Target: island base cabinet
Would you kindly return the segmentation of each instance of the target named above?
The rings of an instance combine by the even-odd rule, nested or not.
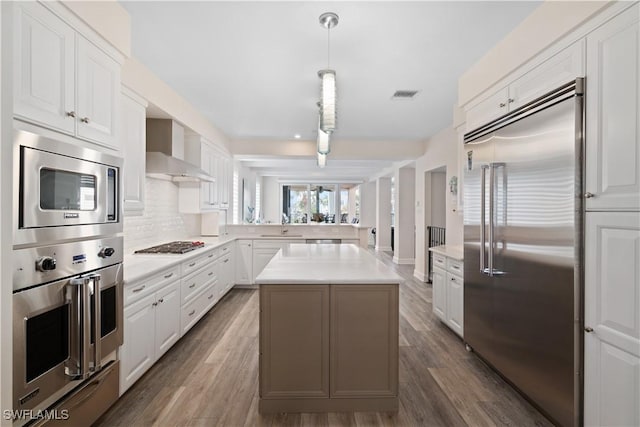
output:
[[[398,375],[398,285],[331,285],[331,314],[330,371],[331,397],[363,397],[367,396],[386,397],[397,397]]]
[[[302,284],[272,285],[260,285],[260,394],[259,411],[263,413],[288,412],[366,411],[396,411],[398,407],[398,285],[316,285]]]

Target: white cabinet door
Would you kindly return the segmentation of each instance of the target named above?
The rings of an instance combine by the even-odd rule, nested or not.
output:
[[[120,149],[116,134],[117,115],[120,102],[119,98],[121,85],[119,64],[108,56],[100,49],[79,35],[77,41],[77,113],[78,117],[77,128],[78,137],[116,149]]]
[[[587,36],[587,73],[588,77],[586,99],[587,112],[586,117],[586,190],[595,196],[586,200],[586,209],[591,210],[611,209],[616,210],[640,210],[640,128],[639,124],[640,85],[639,81],[640,47],[639,21],[640,17],[640,6],[636,4]]]
[[[176,281],[156,293],[155,320],[155,355],[156,359],[160,358],[180,337],[180,282]]]
[[[235,251],[236,258],[235,267],[236,265],[235,283],[247,285],[253,283],[253,275],[252,271],[253,267],[253,255],[252,240],[239,240],[237,244],[237,251]]]
[[[220,184],[218,191],[219,191],[219,201],[222,208],[229,208],[229,200],[231,176],[232,173],[231,168],[231,161],[228,157],[224,157],[220,159],[220,167],[221,173],[219,174]]]
[[[505,87],[472,107],[468,110],[466,115],[467,131],[471,131],[494,120],[508,112],[508,87]]]
[[[201,168],[210,175],[215,177],[214,170],[214,154],[212,149],[206,143],[201,143]],[[201,201],[201,209],[206,210],[211,209],[215,204],[215,198],[214,191],[216,183],[204,182],[201,185],[202,200]]]
[[[446,277],[446,272],[437,268],[434,268],[432,278],[432,305],[434,314],[444,321],[447,321],[445,312],[447,307],[446,294],[446,285],[445,281]]]
[[[146,106],[123,93],[121,99],[122,103],[121,116],[120,137],[124,162],[122,177],[123,185],[123,207],[125,215],[141,215],[144,208],[145,166],[146,122]]]
[[[611,426],[615,425],[634,426],[640,425],[640,411],[638,405],[640,399],[640,212],[588,212],[586,216],[585,257],[585,387],[584,392],[585,426]]]
[[[463,337],[463,327],[464,323],[463,319],[464,315],[463,285],[463,281],[460,277],[447,273],[446,277],[447,295],[446,299],[447,305],[447,323],[454,332]]]
[[[574,80],[578,77],[584,77],[584,41],[580,40],[545,61],[513,82],[509,87],[509,111],[512,111],[533,100],[540,97],[562,85]]]
[[[155,361],[155,311],[154,307],[155,297],[154,293],[129,306],[124,309],[124,323],[123,327],[124,337],[123,344],[120,348],[120,359],[121,363],[120,372],[120,395],[124,392],[152,366]]]
[[[75,78],[74,74],[75,48],[75,31],[38,2],[15,2],[14,7],[14,50],[13,54],[14,88],[14,113],[17,117],[73,135],[75,131],[74,107],[75,103]]]

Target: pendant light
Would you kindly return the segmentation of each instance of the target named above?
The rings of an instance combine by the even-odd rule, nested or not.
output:
[[[321,70],[318,73],[321,80],[321,96],[320,119],[320,129],[327,134],[331,134],[336,129],[336,74],[335,70],[330,69],[330,30],[337,25],[339,19],[338,15],[332,12],[328,12],[320,15],[319,20],[321,25],[327,29],[328,39],[327,69]]]
[[[326,159],[327,155],[325,154],[317,153],[317,159],[318,165],[320,168],[324,168],[326,165]]]
[[[318,123],[317,136],[317,152],[324,155],[329,154],[330,150],[330,135],[322,130],[320,124],[321,119],[319,115]]]

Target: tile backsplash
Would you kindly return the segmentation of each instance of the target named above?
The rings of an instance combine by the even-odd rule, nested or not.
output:
[[[159,243],[200,235],[200,216],[196,214],[181,214],[178,210],[178,185],[170,181],[146,177],[145,182],[145,208],[142,216],[128,216],[124,218],[123,226],[124,232],[124,247],[125,253],[130,253],[135,249]]]

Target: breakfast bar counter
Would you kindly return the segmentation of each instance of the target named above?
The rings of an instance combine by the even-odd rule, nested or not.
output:
[[[289,244],[282,248],[255,280],[260,286],[260,411],[264,413],[285,412],[381,411],[394,411],[398,409],[398,288],[402,278],[367,251],[355,245],[319,244]]]

